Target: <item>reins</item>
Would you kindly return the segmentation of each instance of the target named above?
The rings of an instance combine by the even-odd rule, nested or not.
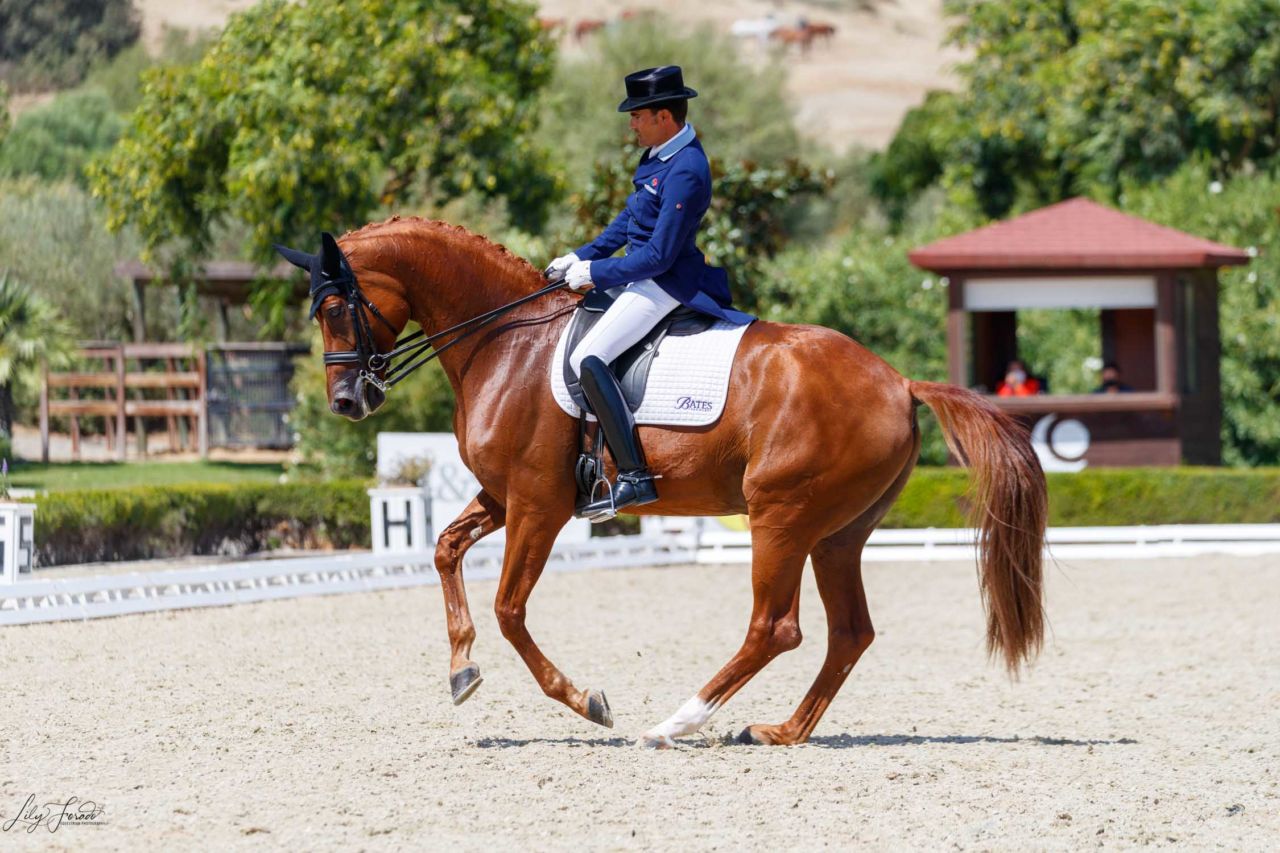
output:
[[[353,273],[340,282],[332,283],[347,286],[347,303],[356,337],[356,349],[347,351],[326,351],[323,355],[324,364],[361,364],[360,377],[384,392],[417,369],[501,316],[526,303],[566,287],[566,282],[559,280],[531,294],[429,336],[422,329],[397,341],[389,352],[381,353],[376,351],[366,308],[394,333],[395,329],[361,290]],[[435,343],[443,337],[462,331],[456,338],[436,348]],[[385,369],[384,377],[380,379],[375,373]],[[393,365],[391,360],[402,357],[401,362]]]

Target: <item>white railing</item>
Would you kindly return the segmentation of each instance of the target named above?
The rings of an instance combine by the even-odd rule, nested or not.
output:
[[[400,553],[358,553],[220,564],[204,568],[21,581],[0,587],[0,626],[67,620],[77,620],[163,610],[225,605],[307,596],[390,589],[439,583],[432,551]],[[1280,524],[1262,525],[1161,525],[1130,527],[1050,528],[1047,553],[1055,559],[1110,559],[1186,557],[1210,554],[1251,555],[1280,553]],[[651,526],[644,535],[594,538],[582,543],[556,544],[545,571],[556,572],[693,563],[745,563],[751,560],[750,535],[674,518],[668,526]],[[939,528],[919,530],[876,530],[862,553],[864,561],[971,561],[975,558],[973,530]],[[500,574],[504,544],[480,542],[467,553],[463,571],[469,580],[494,579]]]
[[[227,605],[276,599],[390,589],[439,583],[432,552],[345,554],[221,564],[204,568],[24,581],[0,587],[0,625],[84,619],[175,609]],[[587,542],[556,545],[546,566],[548,572],[690,563],[695,555],[691,547],[644,537],[598,537]],[[479,543],[464,558],[464,577],[477,580],[498,578],[501,569],[503,544]]]
[[[1280,553],[1280,524],[1255,524],[1251,525],[1164,525],[1109,527],[1051,527],[1046,534],[1048,555],[1057,559],[1140,559],[1170,557],[1190,557],[1210,554],[1253,555]],[[975,531],[964,528],[929,528],[925,529],[881,529],[873,532],[863,552],[864,562],[974,560]],[[698,535],[697,561],[701,563],[733,563],[750,562],[750,532],[703,529]]]

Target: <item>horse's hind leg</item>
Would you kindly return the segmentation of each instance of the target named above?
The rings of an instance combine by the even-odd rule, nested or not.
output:
[[[862,654],[875,637],[862,580],[861,554],[866,541],[897,498],[913,470],[919,447],[919,436],[916,430],[913,446],[904,466],[889,488],[861,516],[841,530],[821,540],[812,551],[811,556],[816,583],[826,611],[828,626],[828,652],[817,678],[790,720],[781,725],[755,725],[747,727],[737,738],[743,743],[788,745],[805,742]]]
[[[857,529],[852,526],[820,542],[811,555],[816,582],[826,610],[828,626],[828,649],[822,668],[806,696],[790,719],[782,725],[755,725],[747,727],[737,738],[742,743],[789,745],[805,742],[861,655],[874,639],[874,631],[868,610],[861,572],[861,550],[870,530]]]
[[[752,580],[754,604],[746,638],[739,650],[702,690],[689,700],[670,718],[644,734],[639,741],[640,745],[654,747],[673,746],[672,738],[697,732],[712,715],[773,658],[798,646],[801,640],[798,618],[799,587],[804,564],[813,540],[803,541],[792,524],[771,524],[768,519],[752,520]]]
[[[481,538],[502,527],[505,521],[505,510],[489,495],[482,490],[439,536],[435,556],[435,564],[440,577],[445,603],[448,632],[451,646],[450,686],[454,704],[460,704],[469,698],[482,681],[478,667],[469,658],[475,635],[474,625],[469,610],[462,573],[462,559],[467,550]]]

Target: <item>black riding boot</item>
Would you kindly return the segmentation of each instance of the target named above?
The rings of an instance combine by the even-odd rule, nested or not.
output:
[[[579,380],[584,394],[600,424],[606,443],[614,458],[619,472],[610,495],[579,508],[578,515],[596,521],[605,521],[624,507],[648,504],[658,499],[654,478],[647,469],[639,442],[634,420],[617,380],[610,368],[599,357],[589,356],[582,362]]]

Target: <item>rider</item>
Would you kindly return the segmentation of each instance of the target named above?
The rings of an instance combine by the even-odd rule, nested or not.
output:
[[[625,77],[626,97],[617,110],[630,113],[630,127],[639,145],[648,146],[633,175],[634,190],[621,213],[594,241],[552,261],[546,272],[549,277],[563,275],[572,290],[584,292],[594,286],[619,289],[613,304],[574,349],[569,359],[620,471],[610,496],[585,507],[581,513],[587,516],[658,500],[654,479],[645,463],[632,415],[609,364],[642,338],[666,315],[681,304],[736,325],[750,323],[754,317],[732,309],[726,272],[707,265],[703,254],[695,245],[697,230],[711,202],[711,179],[708,161],[692,125],[686,124],[687,101],[698,94],[684,85],[680,66],[668,65],[638,71]],[[611,257],[624,244],[628,249],[624,257]]]

